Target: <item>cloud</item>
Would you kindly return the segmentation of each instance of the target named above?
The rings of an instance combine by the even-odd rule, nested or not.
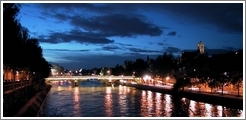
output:
[[[116,44],[123,46],[130,46],[130,47],[134,45],[129,44],[117,43]]]
[[[84,18],[80,16],[73,16],[71,19],[71,24],[75,26],[80,27],[88,31],[99,33],[103,36],[112,37],[112,36],[129,37],[133,37],[137,35],[144,35],[155,36],[159,36],[161,35],[163,31],[157,26],[151,23],[147,22],[144,21],[144,20],[137,17],[130,16],[119,14],[110,14],[112,15],[107,15],[97,16],[89,18]]]
[[[126,54],[122,55],[122,54],[117,55],[117,54],[108,55],[102,54],[92,55],[85,53],[81,52],[77,52],[77,54],[76,55],[72,54],[71,55],[72,51],[68,52],[69,51],[61,51],[51,50],[48,52],[46,52],[45,57],[49,63],[56,63],[62,66],[66,69],[73,69],[73,70],[82,68],[85,69],[91,69],[95,67],[99,68],[102,67],[115,67],[115,65],[120,64],[118,65],[123,65],[125,60],[129,60],[133,61],[137,59],[138,58],[146,59],[146,54],[137,53],[139,55],[137,56],[136,57],[136,53],[132,54]],[[59,52],[59,56],[57,55]],[[65,53],[67,54],[64,54]],[[51,56],[53,57],[50,57]]]
[[[161,51],[155,50],[149,50],[136,48],[129,48],[129,51],[133,52],[142,53],[161,53]]]
[[[91,50],[76,50],[62,49],[45,49],[43,50],[54,51],[62,51],[75,52],[82,52],[85,51],[83,52],[89,51]]]
[[[93,50],[95,51],[85,49],[78,50],[60,49],[44,49],[45,53],[44,56],[48,62],[54,63],[58,63],[58,64],[63,66],[67,69],[74,69],[83,68],[90,69],[94,67],[101,67],[105,66],[109,67],[113,67],[118,64],[123,64],[125,60],[131,60],[133,61],[138,58],[146,59],[147,54],[154,58],[161,53],[160,51],[143,49],[135,48],[126,48],[126,46],[121,47],[117,46],[112,46],[108,45],[98,49]],[[102,54],[106,51],[113,51],[113,53],[109,54]],[[124,49],[124,52],[119,54],[120,53],[115,51],[120,50],[120,49]],[[101,51],[99,52],[101,53],[97,52],[96,51]]]
[[[179,53],[180,51],[180,49],[176,47],[168,47],[164,49],[165,52],[170,53]]]
[[[158,42],[157,44],[160,46],[164,46],[165,47],[170,46],[170,44],[165,42]]]
[[[149,21],[148,21],[146,17],[137,12],[138,6],[140,4],[123,4],[125,3],[117,4],[108,4],[104,3],[98,4],[76,3],[65,4],[59,3],[49,4],[37,4],[43,11],[42,15],[50,18],[55,19],[60,22],[69,22],[73,27],[78,28],[95,33],[99,33],[103,37],[110,37],[114,36],[127,37],[132,37],[140,35],[156,36],[160,36],[163,32],[159,26],[155,25]]]
[[[211,24],[217,27],[219,31],[223,32],[232,33],[238,33],[242,34],[243,30],[243,3],[184,3],[173,3],[171,4],[165,3],[163,4],[144,4],[144,9],[154,9],[159,11],[166,15],[170,15],[180,21],[191,24],[202,24],[204,23]]]
[[[169,32],[167,35],[170,36],[176,36],[176,32],[174,31]]]
[[[38,37],[38,38],[40,42],[53,43],[53,44],[60,43],[75,42],[83,44],[105,44],[114,43],[114,40],[111,40],[101,36],[97,34],[87,32],[83,32],[79,30],[70,30],[72,31],[60,32],[51,32],[47,35],[42,35]]]
[[[175,19],[184,23],[188,23],[189,25],[206,23],[208,24],[215,25],[219,31],[223,32],[234,33],[243,33],[243,3],[161,3],[155,4],[151,3],[65,3],[67,4],[61,3],[49,3],[45,4],[41,3],[39,4],[34,4],[39,8],[43,10],[43,15],[55,18],[61,21],[66,21],[70,20],[76,16],[84,17],[91,19],[96,19],[93,21],[99,21],[98,18],[105,18],[118,20],[112,16],[119,14],[124,16],[129,15],[138,18],[142,20],[143,15],[139,13],[140,10],[157,11],[167,16],[171,16],[174,20]],[[78,20],[73,21],[75,24],[82,24]],[[61,15],[66,12],[68,14]],[[118,23],[121,21],[113,21]],[[156,34],[160,32],[158,29]],[[88,26],[86,27],[90,28],[92,27]],[[128,18],[123,17],[127,20]],[[130,35],[128,34],[122,34],[125,35]]]
[[[127,15],[131,15],[135,13],[137,10],[136,6],[139,4],[128,4],[120,3],[122,4],[114,3],[65,3],[67,4],[59,3],[52,3],[46,4],[40,3],[42,4],[36,4],[38,8],[45,9],[43,13],[45,14],[43,15],[52,15],[52,13],[56,14],[57,13],[69,13],[66,15],[76,14],[85,16],[98,15],[112,14],[119,13]]]
[[[110,51],[114,51],[120,49],[120,47],[116,46],[106,46],[102,47],[102,50]]]

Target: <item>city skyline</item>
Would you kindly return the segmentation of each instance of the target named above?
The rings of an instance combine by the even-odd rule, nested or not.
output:
[[[126,59],[134,61],[137,58],[146,59],[148,54],[152,59],[164,52],[171,52],[175,55],[179,55],[181,51],[188,50],[196,50],[198,42],[201,41],[205,44],[205,53],[214,54],[232,50],[243,49],[243,3],[176,3],[174,4],[168,3],[82,3],[62,4],[53,2],[56,4],[32,3],[32,4],[22,2],[19,15],[20,23],[30,31],[30,35],[38,39],[43,50],[43,54],[48,62],[55,63],[60,65],[67,69],[90,69],[96,67],[113,67],[117,64],[122,65]]]

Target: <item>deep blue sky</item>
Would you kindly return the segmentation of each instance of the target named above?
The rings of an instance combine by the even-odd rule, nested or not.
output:
[[[36,38],[40,41],[40,45],[43,49],[43,54],[47,61],[58,64],[68,69],[90,69],[94,67],[113,67],[117,64],[123,65],[125,60],[134,60],[139,57],[145,59],[148,54],[152,59],[164,52],[171,52],[178,56],[182,50],[196,50],[198,41],[202,41],[205,45],[205,52],[212,54],[227,50],[232,50],[243,49],[243,17],[244,13],[243,8],[243,1],[240,3],[144,3],[84,3],[51,3],[47,4],[43,3],[23,3],[19,15],[21,25],[29,29],[31,36]]]

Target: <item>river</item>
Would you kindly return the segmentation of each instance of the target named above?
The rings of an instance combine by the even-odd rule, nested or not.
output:
[[[78,87],[74,87],[67,81],[63,82],[52,82],[53,85],[50,91],[47,95],[46,99],[43,104],[39,115],[41,117],[168,117],[175,116],[174,113],[179,111],[173,109],[175,105],[179,104],[181,103],[174,103],[172,99],[171,95],[156,92],[152,92],[147,90],[139,90],[132,87],[122,86],[106,86],[97,81],[84,81],[80,83]],[[182,105],[187,107],[187,115],[191,117],[243,117],[243,110],[229,108],[218,105],[213,105],[206,103],[190,100],[183,98],[181,100]]]

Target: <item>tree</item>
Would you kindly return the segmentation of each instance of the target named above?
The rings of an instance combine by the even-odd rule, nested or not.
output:
[[[4,62],[5,66],[9,66],[9,68],[14,69],[14,67],[18,66],[18,61],[19,57],[15,55],[18,55],[17,52],[21,42],[19,35],[20,35],[21,27],[21,26],[16,17],[18,14],[20,6],[18,4],[8,3],[4,3],[3,6],[3,45],[4,43],[3,50],[3,64]]]
[[[48,77],[48,72],[50,72],[50,67],[48,63],[43,57],[42,53],[42,49],[39,45],[38,39],[34,38],[30,38],[28,29],[21,26],[18,19],[16,18],[20,9],[20,5],[18,4],[8,3],[4,3],[3,6],[3,45],[4,43],[3,52],[3,61],[5,68],[13,69],[14,73],[16,71],[23,70],[31,72],[31,73],[36,72],[36,76],[37,75],[42,78],[47,77]]]
[[[124,75],[125,71],[124,67],[121,65],[117,64],[113,69],[112,67],[112,74],[115,75]]]
[[[168,53],[164,53],[161,55],[157,56],[157,57],[153,62],[153,67],[154,71],[153,69],[155,75],[160,76],[163,81],[164,77],[168,76],[172,76],[174,75],[174,71],[177,65],[173,55],[171,53],[167,54]]]
[[[136,71],[135,76],[141,77],[145,74],[146,74],[148,70],[147,71],[148,66],[146,61],[142,59],[136,59],[134,63],[133,62],[133,67],[131,68],[134,68],[130,71],[129,75],[132,75],[132,72],[135,71]]]

